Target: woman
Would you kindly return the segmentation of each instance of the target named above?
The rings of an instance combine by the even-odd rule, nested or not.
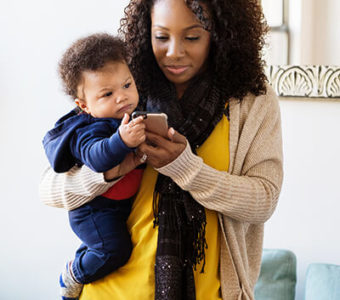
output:
[[[265,82],[261,52],[266,26],[257,0],[205,1],[164,0],[146,1],[136,1],[132,0],[125,11],[126,16],[122,21],[121,31],[125,37],[131,57],[130,66],[140,92],[144,110],[167,112],[170,124],[174,129],[169,129],[169,140],[151,133],[147,133],[147,141],[138,148],[138,156],[147,156],[148,164],[128,222],[134,248],[129,262],[117,271],[98,281],[84,287],[80,300],[97,299],[254,299],[254,288],[260,269],[264,223],[272,214],[276,206],[282,182],[282,155],[280,117],[278,102],[272,90]],[[107,183],[100,174],[93,173],[84,167],[72,169],[69,173],[56,175],[49,168],[44,175],[41,185],[41,195],[44,202],[49,205],[72,209],[89,201],[115,183],[115,178],[136,166],[138,158],[129,157],[120,168],[103,175],[106,180],[113,179],[113,183]],[[70,185],[79,187],[78,194],[71,194]]]

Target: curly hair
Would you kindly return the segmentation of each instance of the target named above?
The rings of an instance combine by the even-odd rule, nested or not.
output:
[[[234,97],[241,100],[248,92],[258,95],[266,93],[266,78],[263,68],[265,64],[262,58],[262,49],[265,43],[264,38],[268,30],[259,0],[184,0],[186,4],[193,12],[204,26],[211,34],[211,44],[209,58],[209,67],[213,74],[216,83],[224,93],[224,97]],[[155,2],[160,0],[131,0],[125,10],[125,17],[121,19],[119,33],[123,35],[126,43],[130,68],[140,92],[145,94],[152,86],[152,81],[157,80],[161,73],[153,54],[151,42],[151,11]],[[207,18],[200,3],[204,3],[208,10],[209,17]]]
[[[58,71],[62,81],[65,92],[73,98],[77,98],[77,87],[81,79],[82,72],[88,70],[94,71],[104,66],[109,61],[117,62],[126,61],[127,56],[125,46],[123,41],[117,37],[104,33],[98,33],[77,40],[67,49],[59,63]]]

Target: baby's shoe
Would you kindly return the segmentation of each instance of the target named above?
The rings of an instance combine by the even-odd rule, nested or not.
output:
[[[59,281],[60,285],[60,289],[61,299],[64,300],[78,300],[82,290],[83,286],[83,284],[77,282],[72,275],[71,270],[72,265],[72,261],[67,263],[63,271],[60,275]]]

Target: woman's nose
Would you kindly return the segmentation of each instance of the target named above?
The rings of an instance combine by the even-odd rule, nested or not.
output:
[[[182,41],[178,39],[173,39],[169,41],[167,52],[167,57],[172,58],[178,58],[183,57],[185,53],[184,46]]]

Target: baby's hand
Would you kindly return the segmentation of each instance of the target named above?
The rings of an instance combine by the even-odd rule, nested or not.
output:
[[[133,148],[138,146],[143,142],[144,142],[146,138],[145,133],[145,125],[143,122],[143,116],[134,119],[129,122],[129,115],[125,114],[122,120],[118,130],[121,137],[123,141],[128,147]]]

